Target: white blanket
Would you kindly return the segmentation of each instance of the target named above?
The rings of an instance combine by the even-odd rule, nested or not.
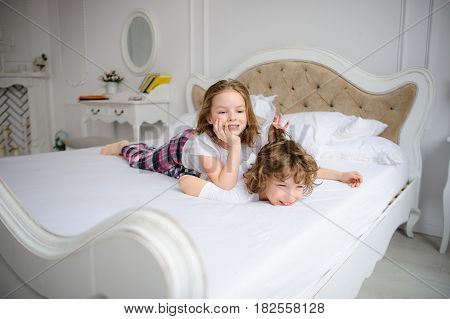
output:
[[[329,271],[338,267],[350,253],[358,238],[381,214],[388,203],[407,181],[407,165],[389,166],[358,162],[329,160],[320,162],[320,166],[342,170],[358,170],[364,175],[364,182],[359,188],[353,189],[339,182],[325,181],[315,189],[311,196],[289,207],[275,207],[266,202],[253,202],[242,204],[222,203],[188,196],[181,193],[176,180],[159,174],[133,169],[120,157],[98,155],[99,148],[17,157],[12,157],[0,160],[0,174],[32,217],[40,224],[53,233],[65,236],[73,236],[83,232],[111,216],[125,209],[147,207],[159,209],[175,218],[193,239],[199,250],[206,270],[208,296],[212,298],[277,298],[310,297],[315,291],[317,284]]]

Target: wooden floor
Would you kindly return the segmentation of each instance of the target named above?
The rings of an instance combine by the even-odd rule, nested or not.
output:
[[[440,238],[419,234],[416,233],[413,239],[406,237],[402,231],[397,230],[392,239],[386,253],[386,257],[378,262],[373,274],[364,283],[357,297],[360,298],[449,298],[450,294],[450,248],[445,255],[439,254]],[[400,267],[394,263],[401,265]]]

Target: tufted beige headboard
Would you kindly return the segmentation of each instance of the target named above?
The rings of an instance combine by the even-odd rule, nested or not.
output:
[[[365,91],[349,82],[330,69],[317,63],[297,61],[282,61],[262,64],[252,67],[235,78],[246,85],[249,90],[250,94],[261,94],[266,96],[277,95],[274,104],[279,111],[284,114],[299,112],[322,111],[337,111],[349,115],[354,115],[379,120],[389,125],[382,135],[398,144],[400,129],[412,106],[416,95],[416,87],[413,83],[406,84],[389,92],[381,94],[373,94]],[[192,89],[192,99],[196,108],[201,106],[205,90],[195,84]]]
[[[187,82],[185,94],[188,112],[195,112],[202,102],[205,89],[220,79],[238,79],[247,86],[251,94],[276,95],[275,106],[283,113],[319,111],[338,111],[345,114],[380,120],[389,125],[382,135],[399,145],[408,161],[409,177],[413,179],[421,176],[422,162],[420,143],[428,114],[433,103],[435,88],[432,76],[426,69],[409,69],[390,75],[378,76],[368,73],[349,61],[333,52],[327,50],[314,48],[284,48],[259,52],[246,59],[218,78],[212,78],[199,74],[192,74]]]

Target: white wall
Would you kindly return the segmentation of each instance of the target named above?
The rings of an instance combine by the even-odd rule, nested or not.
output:
[[[77,95],[91,93],[102,85],[96,78],[102,73],[99,67],[117,69],[124,74],[130,86],[137,87],[141,78],[131,75],[123,64],[120,48],[121,27],[127,15],[135,8],[144,8],[152,14],[159,28],[160,43],[157,61],[153,71],[171,74],[173,78],[172,111],[176,116],[185,112],[184,86],[190,72],[201,72],[213,77],[219,77],[243,59],[261,50],[283,47],[318,47],[334,51],[368,71],[378,75],[388,74],[412,67],[429,67],[436,81],[437,91],[436,102],[428,120],[422,143],[424,166],[420,204],[423,214],[417,229],[426,233],[440,235],[442,230],[442,191],[445,181],[450,145],[444,141],[449,134],[450,112],[450,69],[449,56],[450,4],[436,12],[429,20],[423,18],[446,2],[441,0],[427,1],[416,0],[374,1],[342,0],[338,1],[326,0],[313,1],[301,0],[246,1],[232,0],[223,1],[197,0],[184,1],[144,0],[117,1],[97,0],[86,1],[86,38],[84,37],[82,0],[8,0],[20,10],[24,10],[51,32],[89,57],[89,63],[68,49],[61,49],[58,42],[0,4],[0,23],[10,32],[16,34],[16,47],[8,56],[9,60],[30,60],[42,52],[49,54],[52,88],[53,130],[64,129],[74,136],[80,134],[78,109],[66,105],[76,101]],[[96,133],[112,135],[111,125],[96,125]],[[125,126],[119,129],[120,137],[129,138],[132,130]],[[85,83],[79,86],[69,85],[80,80]]]
[[[376,53],[368,57],[367,55],[398,33],[399,27],[398,21],[400,6],[400,1],[381,1],[377,2],[345,0],[335,1],[296,1],[290,0],[268,1],[249,0],[245,1],[232,0],[228,1],[210,1],[209,36],[208,40],[209,50],[209,67],[212,75],[219,75],[244,58],[259,50],[296,46],[309,47],[318,47],[334,51],[353,62],[357,62],[364,59],[360,64],[362,68],[377,74],[389,73],[395,70],[397,59],[391,59],[397,55],[397,41],[392,42]]]
[[[0,4],[0,23],[2,31],[3,40],[6,40],[8,44],[13,42],[14,46],[11,50],[6,51],[5,56],[6,61],[18,61],[22,62],[31,60],[31,53],[29,29],[27,21],[2,4]],[[19,11],[24,13],[27,17],[29,12],[27,3],[23,1],[7,0],[5,2]]]
[[[449,35],[450,25],[450,5],[447,5],[445,8],[435,13],[432,17],[430,40],[429,60],[428,66],[434,77],[436,85],[436,101],[429,117],[422,140],[423,172],[422,190],[420,198],[420,204],[423,214],[417,229],[418,231],[441,236],[442,234],[443,214],[442,191],[446,182],[450,152],[450,144],[445,141],[446,137],[449,136],[450,108],[450,39]],[[447,1],[434,0],[434,10]]]

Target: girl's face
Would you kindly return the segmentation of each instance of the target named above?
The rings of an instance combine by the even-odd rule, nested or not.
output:
[[[217,94],[212,100],[211,114],[208,117],[208,124],[214,124],[216,120],[220,120],[220,125],[224,126],[227,125],[231,133],[238,136],[244,131],[247,126],[247,122],[246,107],[244,99],[238,92],[230,89]]]
[[[283,181],[274,178],[270,178],[264,191],[264,196],[272,205],[283,206],[290,206],[303,197],[303,193],[304,187],[303,183],[295,183],[293,177],[289,177],[289,178]]]

